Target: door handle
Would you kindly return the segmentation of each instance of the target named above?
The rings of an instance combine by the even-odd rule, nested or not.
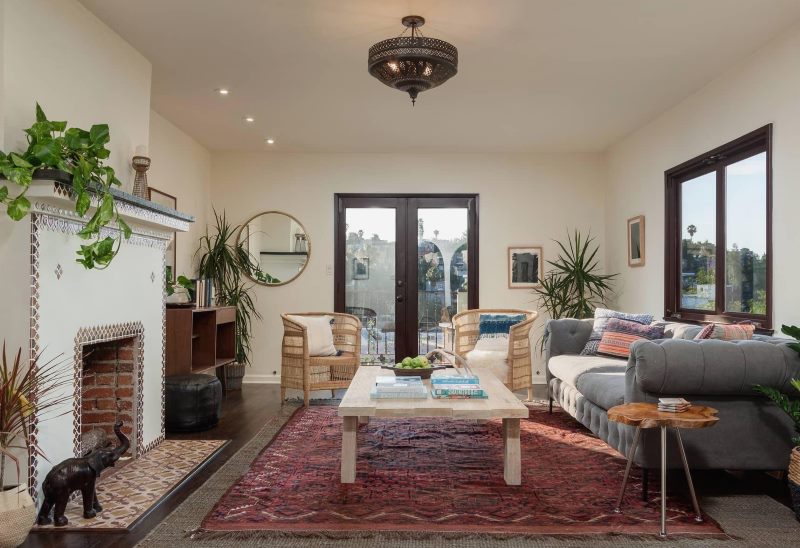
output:
[[[400,303],[404,302],[404,297],[403,295],[399,295],[397,296],[396,297],[396,302]]]

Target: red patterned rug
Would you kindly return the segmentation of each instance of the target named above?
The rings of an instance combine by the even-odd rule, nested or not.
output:
[[[507,486],[503,480],[502,434],[500,420],[486,423],[435,419],[373,419],[358,431],[357,483],[344,485],[339,482],[341,423],[334,407],[313,407],[299,410],[205,518],[199,534],[255,534],[260,531],[302,534],[315,533],[344,537],[379,531],[403,531],[416,533],[561,534],[573,535],[605,533],[657,534],[660,513],[656,480],[649,503],[641,501],[641,479],[637,471],[629,486],[621,515],[611,512],[623,477],[625,461],[565,413],[533,409],[521,427],[522,461],[522,486]],[[725,535],[712,519],[695,524],[690,502],[678,495],[668,498],[668,529],[671,534]]]

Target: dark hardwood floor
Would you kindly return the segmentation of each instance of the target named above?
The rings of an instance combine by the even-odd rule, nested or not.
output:
[[[269,418],[275,415],[280,407],[278,385],[245,385],[241,392],[229,391],[223,402],[223,416],[218,426],[206,432],[180,435],[167,435],[172,439],[231,439],[230,443],[209,463],[162,501],[154,510],[127,533],[33,532],[22,546],[28,548],[79,548],[132,547],[143,538],[190,494],[202,484],[258,432]],[[743,473],[730,473],[722,471],[694,471],[693,475],[698,493],[704,495],[765,494],[788,506],[791,504],[786,483],[764,473],[753,472]],[[679,472],[670,475],[670,488],[673,493],[685,490],[685,481]],[[657,475],[651,472],[651,484],[656,489]]]
[[[187,481],[174,491],[128,533],[32,532],[22,547],[75,548],[132,547],[201,485],[260,430],[268,419],[275,415],[280,406],[279,386],[275,385],[244,385],[242,391],[229,391],[224,398],[222,418],[217,427],[205,432],[190,434],[167,434],[169,439],[230,439],[231,441],[216,457]]]

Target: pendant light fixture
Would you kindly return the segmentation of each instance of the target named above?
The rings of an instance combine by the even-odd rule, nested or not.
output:
[[[399,36],[376,43],[369,49],[368,60],[368,69],[371,75],[386,85],[409,94],[413,106],[419,93],[439,86],[457,73],[458,57],[457,48],[448,42],[423,36],[419,29],[426,22],[422,16],[411,15],[403,18],[402,23],[407,29]],[[410,28],[411,36],[403,36]]]

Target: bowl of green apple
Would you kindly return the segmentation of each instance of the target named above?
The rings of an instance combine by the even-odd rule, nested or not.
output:
[[[400,362],[393,365],[385,365],[381,367],[384,369],[392,370],[396,376],[418,376],[424,379],[429,379],[434,371],[447,368],[443,365],[434,365],[424,356],[406,357]]]

